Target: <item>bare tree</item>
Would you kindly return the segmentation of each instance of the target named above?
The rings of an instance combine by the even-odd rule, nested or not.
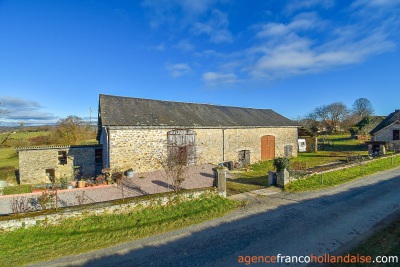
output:
[[[368,99],[364,98],[359,98],[353,103],[352,108],[352,113],[359,117],[357,118],[360,120],[365,117],[370,116],[373,114],[374,114],[374,109],[371,103]]]
[[[157,160],[164,170],[166,174],[167,181],[172,181],[173,190],[177,193],[180,189],[181,185],[186,178],[188,170],[193,160],[197,160],[196,156],[195,147],[193,147],[193,144],[187,144],[184,146],[180,146],[169,148],[167,154],[158,156]]]
[[[306,117],[307,119],[306,123],[310,126],[309,129],[315,128],[319,124],[324,125],[326,129],[330,132],[336,132],[339,125],[349,112],[345,104],[341,102],[337,102],[327,105],[323,105],[315,108],[313,112],[309,113]]]
[[[348,113],[348,109],[344,103],[340,102],[336,102],[327,106],[328,114],[332,124],[332,131],[336,133],[340,122],[342,122],[345,117],[349,112]]]

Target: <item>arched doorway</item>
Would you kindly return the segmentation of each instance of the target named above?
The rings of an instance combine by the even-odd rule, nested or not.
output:
[[[261,160],[264,160],[262,161],[273,159],[275,156],[275,137],[270,135],[266,135],[261,137]]]

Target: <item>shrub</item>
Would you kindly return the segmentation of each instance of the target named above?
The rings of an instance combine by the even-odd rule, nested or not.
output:
[[[3,193],[4,195],[21,194],[26,193],[30,193],[32,192],[32,188],[31,185],[20,185],[18,186],[8,186],[4,188]]]
[[[290,159],[288,158],[282,157],[278,157],[273,160],[273,165],[277,172],[281,171],[285,169],[289,170],[290,164]]]
[[[50,140],[49,136],[35,136],[37,137],[32,137],[28,138],[29,141],[32,146],[48,145],[50,144]]]

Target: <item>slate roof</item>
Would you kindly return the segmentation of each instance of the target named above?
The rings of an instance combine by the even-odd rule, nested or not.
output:
[[[152,126],[211,127],[277,127],[281,126],[286,127],[297,127],[296,123],[270,109],[259,109],[201,104],[154,100],[137,98],[114,96],[101,94],[99,97],[99,126]]]
[[[392,124],[397,121],[400,121],[400,110],[395,110],[395,112],[393,112],[390,114],[380,123],[369,133],[372,135],[373,135],[381,130],[386,127]]]

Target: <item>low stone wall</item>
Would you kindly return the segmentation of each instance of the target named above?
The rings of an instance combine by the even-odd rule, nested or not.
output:
[[[188,192],[184,192],[177,194],[172,193],[167,195],[150,197],[148,195],[145,200],[127,200],[127,203],[119,204],[110,204],[105,206],[104,204],[98,205],[92,205],[88,207],[81,206],[75,209],[69,209],[62,212],[50,214],[34,216],[30,217],[0,221],[0,230],[7,231],[12,231],[19,228],[27,228],[38,225],[56,225],[68,218],[76,218],[78,219],[84,216],[98,215],[103,214],[115,214],[128,213],[134,211],[138,211],[144,208],[154,206],[172,205],[180,202],[199,198],[202,194],[209,195],[218,194],[218,190],[209,188],[210,189],[201,189]]]
[[[345,165],[346,166],[342,166],[335,168],[318,172],[314,172],[310,174],[305,175],[304,177],[298,178],[291,177],[289,178],[289,182],[292,182],[296,180],[309,178],[310,177],[314,175],[318,175],[331,172],[345,169],[353,167],[360,166],[370,163],[374,161],[377,161],[385,159],[392,157],[399,157],[400,155],[400,154],[395,154],[397,155],[386,156],[377,158],[354,163]]]

